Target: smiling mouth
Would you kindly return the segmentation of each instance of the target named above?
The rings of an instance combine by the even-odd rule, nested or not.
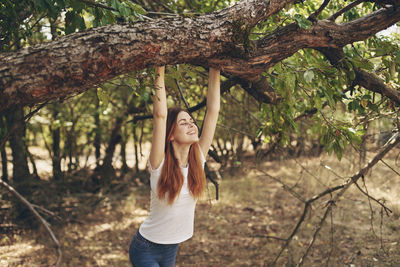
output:
[[[196,134],[196,131],[192,131],[187,133],[188,135],[192,135]]]

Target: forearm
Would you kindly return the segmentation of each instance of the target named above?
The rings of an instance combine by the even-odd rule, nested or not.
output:
[[[166,117],[167,115],[167,104],[166,99],[165,84],[164,80],[165,66],[161,66],[163,67],[156,67],[155,75],[155,94],[153,98],[153,116],[156,117]]]
[[[207,95],[207,111],[214,111],[218,112],[220,108],[220,70],[211,67],[209,71],[209,81]]]

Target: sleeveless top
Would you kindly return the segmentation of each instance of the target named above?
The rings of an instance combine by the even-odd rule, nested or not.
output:
[[[164,164],[164,158],[157,169],[152,169],[151,163],[149,164],[150,174],[150,184],[151,188],[150,195],[150,211],[148,216],[139,228],[139,233],[145,238],[152,242],[160,244],[175,244],[180,243],[192,237],[193,236],[195,207],[197,200],[190,193],[187,181],[188,171],[189,167],[180,167],[184,178],[184,182],[179,194],[171,205],[168,202],[168,198],[162,199],[158,198],[158,181],[161,175],[161,171]],[[203,167],[204,169],[205,158],[200,148],[201,158]]]

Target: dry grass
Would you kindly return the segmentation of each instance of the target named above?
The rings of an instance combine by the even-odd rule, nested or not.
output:
[[[283,242],[274,238],[286,238],[293,229],[302,213],[304,204],[282,187],[280,183],[266,176],[265,172],[279,179],[305,199],[312,197],[328,187],[339,184],[358,170],[358,160],[350,156],[339,162],[334,158],[325,155],[320,158],[304,158],[255,164],[250,160],[234,175],[224,174],[220,187],[220,201],[212,200],[214,193],[211,184],[206,198],[198,202],[196,213],[195,234],[192,239],[180,245],[176,267],[197,266],[266,266],[275,258]],[[328,217],[303,266],[400,266],[400,200],[399,196],[400,188],[399,177],[383,163],[379,163],[365,178],[368,192],[377,199],[385,199],[385,203],[394,212],[388,217],[381,213],[381,208],[374,202],[369,203],[368,199],[355,188],[350,188],[333,209],[332,217]],[[72,223],[56,229],[57,235],[64,247],[64,266],[129,266],[128,257],[128,248],[132,235],[148,213],[148,189],[144,186],[138,188],[130,184],[120,192],[114,192],[104,199],[96,210],[81,218],[82,223]],[[55,252],[51,247],[47,234],[41,230],[38,232],[29,232],[19,235],[2,237],[0,244],[0,266],[48,266],[55,262]],[[325,197],[313,205],[302,226],[280,258],[277,266],[295,266],[308,245],[325,209],[329,197]],[[398,152],[394,151],[384,162],[398,170],[396,158]],[[329,166],[332,170],[326,169],[322,164]]]

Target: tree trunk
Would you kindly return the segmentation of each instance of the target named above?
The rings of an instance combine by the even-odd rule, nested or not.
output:
[[[27,155],[32,167],[32,172],[33,172],[31,176],[36,179],[40,179],[40,177],[38,173],[38,170],[37,169],[35,160],[33,156],[29,151],[27,145],[25,148],[26,152],[26,156]]]
[[[110,183],[115,176],[115,171],[113,166],[112,161],[116,147],[116,145],[120,142],[121,138],[121,134],[120,133],[123,121],[123,117],[117,117],[113,129],[112,129],[110,138],[105,154],[103,161],[101,166],[95,170],[93,177],[96,179],[100,179],[99,184],[105,185]]]
[[[24,192],[29,192],[29,186],[23,186],[22,190],[18,186],[28,182],[29,185],[31,177],[28,165],[27,157],[24,140],[25,136],[25,126],[23,108],[18,106],[5,114],[7,125],[8,131],[12,131],[9,137],[9,143],[12,151],[13,163],[13,182],[18,190],[25,196]]]
[[[12,182],[16,190],[22,195],[29,200],[31,200],[33,191],[32,183],[33,181],[28,166],[26,145],[24,141],[25,135],[25,129],[24,112],[22,106],[17,106],[5,114],[8,131],[10,132],[9,141],[12,153],[13,173]],[[12,212],[17,221],[23,221],[30,224],[31,215],[28,209],[19,201],[13,202],[13,210]]]
[[[65,147],[68,159],[68,172],[72,172],[71,171],[76,169],[79,165],[79,156],[77,152],[77,138],[76,134],[75,129],[78,119],[75,115],[74,108],[73,106],[69,106],[69,110],[70,114],[69,115],[71,119],[71,126],[69,130],[67,128],[66,133],[66,145]]]
[[[127,137],[126,128],[124,128],[124,133],[121,139],[120,143],[121,151],[120,150],[122,164],[121,171],[123,175],[129,171],[129,168],[127,164],[126,151],[126,146],[127,142],[126,141]]]
[[[139,139],[138,141],[136,130],[137,128],[136,121],[133,127],[133,137],[135,158],[135,169],[137,174],[139,171],[139,150],[138,145]]]
[[[99,100],[97,96],[95,98],[96,110],[94,115],[95,125],[95,134],[94,141],[95,153],[96,163],[96,167],[99,167],[100,165],[101,151],[101,132],[100,116],[99,111],[100,109],[99,104]]]
[[[54,99],[63,98],[78,93],[121,74],[157,65],[187,63],[204,66],[215,65],[221,66],[225,73],[229,73],[245,80],[241,83],[250,85],[250,91],[260,96],[268,86],[263,79],[261,73],[278,62],[292,55],[299,50],[305,48],[338,48],[357,41],[363,40],[400,21],[400,1],[392,1],[394,5],[383,8],[363,17],[347,23],[337,24],[334,19],[314,20],[310,30],[301,29],[296,23],[279,28],[265,37],[255,41],[249,40],[249,33],[254,26],[279,11],[288,4],[298,2],[297,0],[253,0],[239,2],[232,6],[212,13],[193,17],[179,17],[140,21],[133,24],[118,25],[110,25],[68,35],[46,43],[22,49],[13,53],[0,54],[0,111],[17,104],[30,105]],[[277,101],[273,97],[269,99],[270,92],[265,96],[269,102]]]
[[[74,147],[73,144],[73,134],[72,130],[68,131],[67,129],[66,136],[66,144],[65,148],[67,152],[68,161],[67,170],[69,174],[73,169],[74,164],[73,161],[74,161],[73,152]]]
[[[61,155],[60,142],[61,138],[60,127],[58,127],[54,128],[50,126],[50,131],[52,135],[52,157],[53,179],[56,180],[62,180],[63,178],[63,173],[61,167]],[[53,121],[57,120],[57,117],[59,112],[58,110],[59,106],[58,104],[54,104],[53,106],[52,104],[52,113]]]
[[[2,170],[2,177],[1,179],[6,182],[8,182],[8,175],[7,156],[5,146],[2,146],[0,150],[1,154]]]
[[[6,143],[4,143],[4,145],[0,147],[1,160],[2,164],[2,180],[6,182],[8,182],[8,163],[6,149]],[[1,140],[3,139],[6,132],[6,124],[5,124],[3,119],[4,119],[2,115],[0,115],[0,128],[1,134],[0,136]]]

